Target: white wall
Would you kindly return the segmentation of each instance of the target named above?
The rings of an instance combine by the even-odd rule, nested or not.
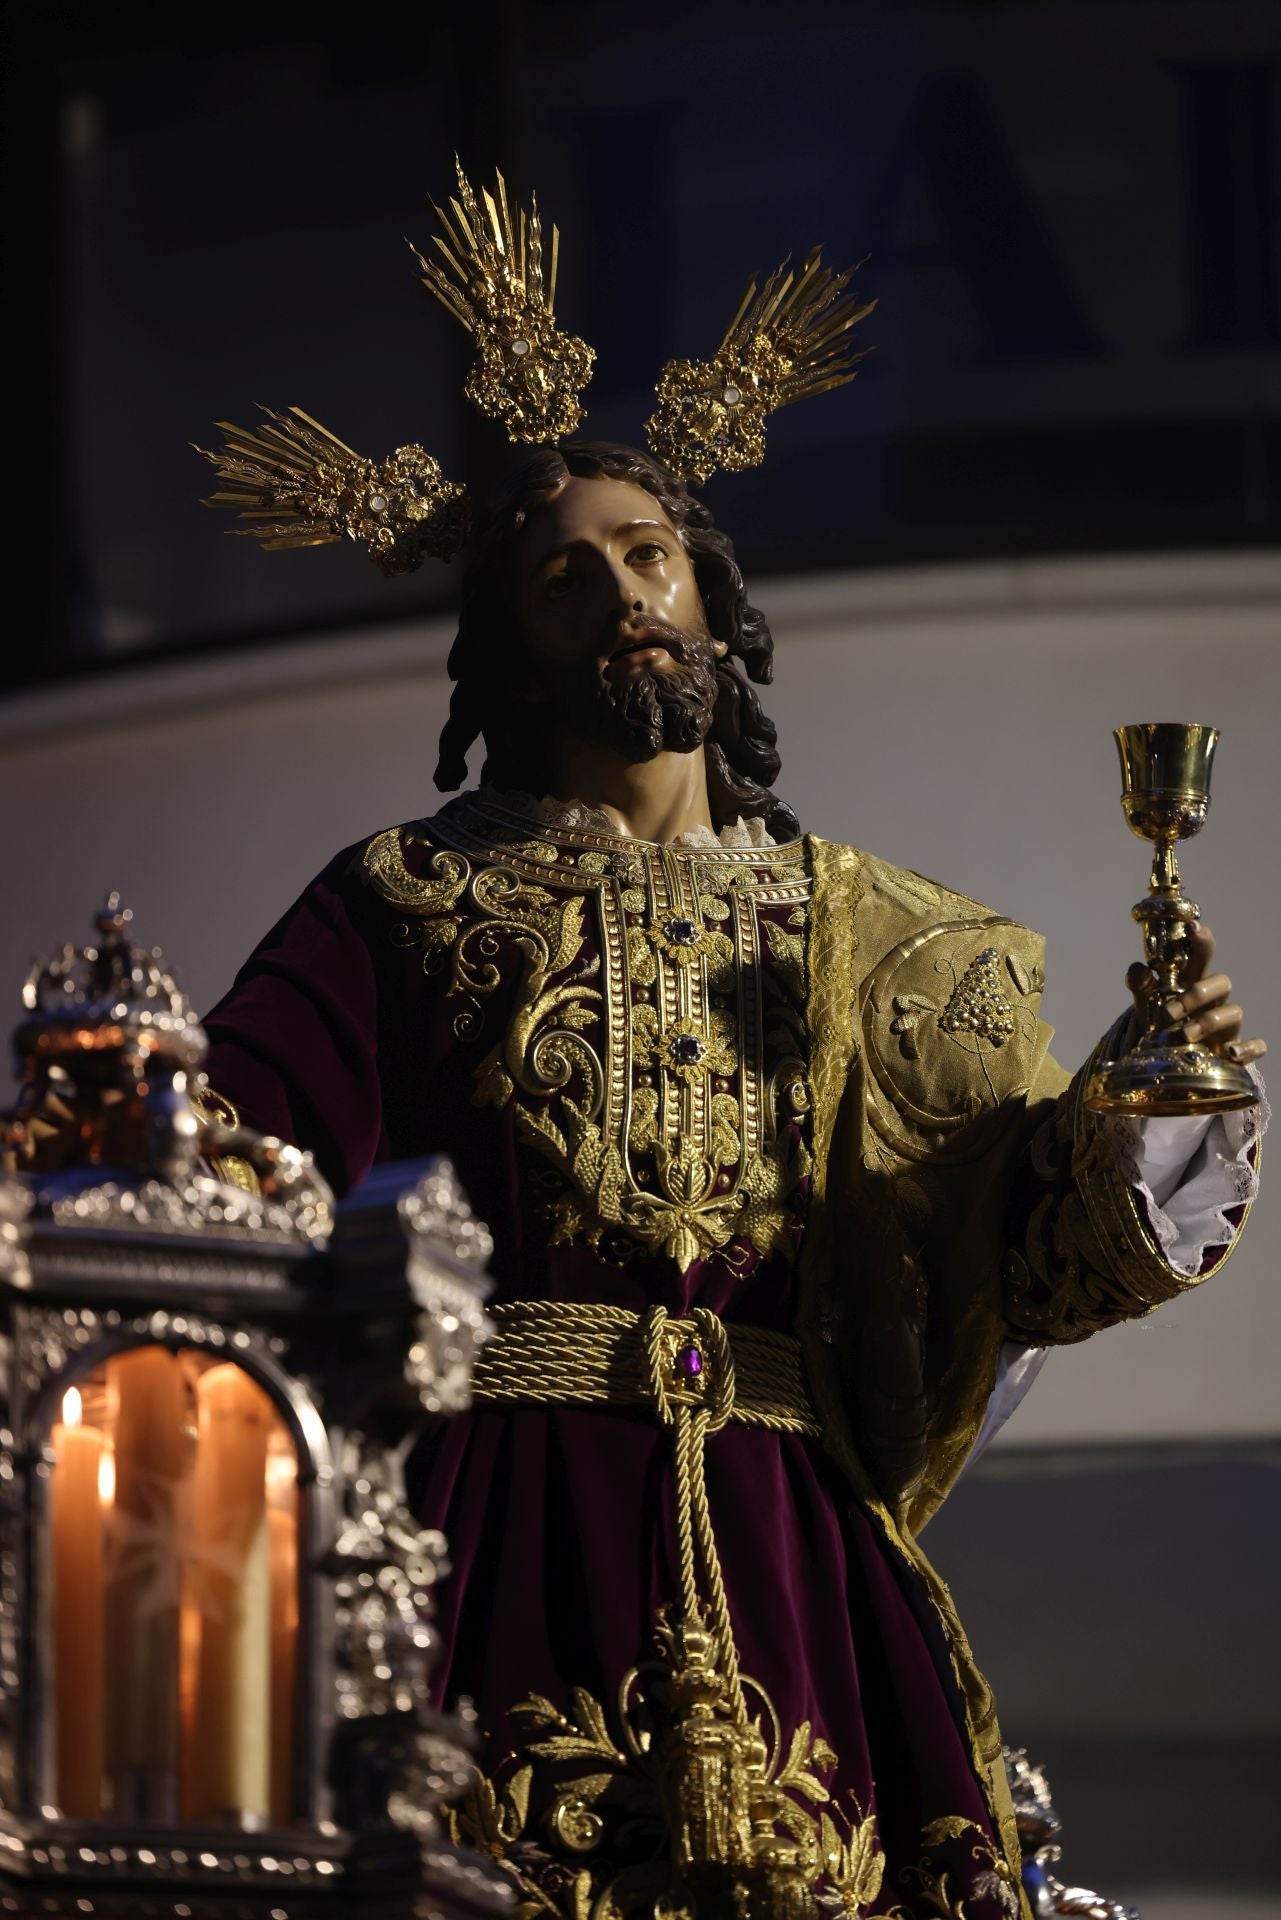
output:
[[[1123,970],[1139,949],[1127,908],[1146,889],[1146,849],[1124,828],[1111,726],[1143,719],[1205,719],[1223,728],[1210,821],[1183,861],[1188,888],[1206,912],[1255,1032],[1269,1027],[1281,930],[1276,853],[1281,806],[1275,770],[1281,687],[1281,559],[1264,553],[982,564],[764,582],[757,596],[777,636],[777,676],[766,705],[779,724],[784,790],[807,826],[940,878],[1045,931],[1051,942],[1046,1014],[1058,1027],[1057,1055],[1074,1065],[1124,1003]],[[18,1017],[18,989],[31,954],[88,934],[90,914],[109,886],[124,892],[143,940],[161,945],[199,1006],[216,999],[247,950],[334,850],[382,826],[432,810],[436,737],[446,708],[448,624],[435,621],[153,668],[22,696],[0,711],[0,814],[10,829],[4,883],[10,910],[0,934],[0,1022]],[[1007,1435],[1016,1441],[1254,1435],[1278,1430],[1275,1357],[1281,1349],[1281,1202],[1266,1193],[1231,1267],[1213,1284],[1147,1321],[1053,1358]]]

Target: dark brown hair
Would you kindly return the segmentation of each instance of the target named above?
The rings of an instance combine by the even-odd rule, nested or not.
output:
[[[462,587],[458,630],[447,667],[455,683],[448,719],[441,735],[435,785],[449,791],[465,784],[467,751],[480,734],[488,749],[482,779],[495,785],[540,794],[546,790],[545,770],[528,708],[514,700],[510,690],[519,683],[520,624],[515,591],[517,546],[530,511],[568,477],[605,477],[637,484],[651,494],[674,526],[691,561],[712,637],[725,643],[729,652],[716,666],[718,688],[713,723],[704,745],[713,820],[718,828],[740,817],[759,817],[776,840],[787,840],[800,832],[796,814],[770,790],[780,768],[775,727],[763,711],[750,682],[768,684],[772,678],[773,639],[763,615],[749,603],[730,539],[715,528],[710,512],[669,469],[643,451],[622,444],[583,441],[532,450],[506,470],[477,519]]]

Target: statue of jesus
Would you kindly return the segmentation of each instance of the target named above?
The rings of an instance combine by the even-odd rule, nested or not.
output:
[[[209,1019],[209,1083],[247,1124],[310,1149],[340,1192],[380,1161],[447,1152],[494,1241],[495,1337],[481,1355],[472,1410],[433,1427],[409,1461],[415,1513],[447,1536],[454,1573],[440,1596],[438,1689],[474,1700],[483,1744],[476,1780],[451,1814],[455,1835],[503,1864],[528,1915],[793,1920],[810,1913],[1007,1920],[1027,1910],[992,1698],[918,1533],[1028,1383],[1044,1351],[1148,1312],[1209,1276],[1227,1255],[1254,1189],[1255,1115],[1113,1123],[1085,1110],[1082,1085],[1048,1056],[1040,937],[942,884],[802,830],[775,786],[781,762],[755,687],[770,680],[773,639],[705,505],[655,457],[626,447],[572,441],[518,458],[478,519],[465,578],[437,785],[459,789],[477,736],[486,753],[479,786],[338,854],[257,948]],[[1256,1060],[1206,929],[1194,929],[1169,1032]],[[1123,1045],[1129,1010],[1100,1042],[1100,1058]]]

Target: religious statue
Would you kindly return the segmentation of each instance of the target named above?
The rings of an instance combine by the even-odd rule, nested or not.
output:
[[[760,460],[770,410],[853,377],[850,329],[866,313],[817,253],[751,287],[713,359],[667,365],[646,451],[573,439],[592,352],[557,327],[539,216],[460,174],[423,281],[478,342],[466,393],[525,448],[478,513],[421,446],[366,461],[298,409],[226,435],[217,495],[268,548],[356,539],[389,576],[467,548],[437,786],[464,787],[468,749],[484,738],[480,785],[335,857],[261,943],[209,1019],[208,1099],[249,1126],[305,1147],[340,1193],[378,1161],[446,1150],[494,1240],[495,1334],[478,1361],[473,1409],[428,1433],[409,1463],[418,1519],[448,1535],[454,1574],[441,1596],[439,1688],[475,1701],[485,1752],[452,1829],[511,1875],[523,1915],[797,1920],[810,1913],[993,1920],[1029,1911],[992,1697],[918,1535],[1052,1345],[1075,1342],[1183,1293],[1223,1263],[1254,1191],[1258,1111],[1140,1123],[1095,1115],[1082,1096],[1095,1062],[1070,1076],[1047,1053],[1040,937],[947,885],[805,831],[774,787],[781,760],[755,688],[770,681],[773,641],[723,534],[689,484]],[[1166,1029],[1248,1065],[1261,1054],[1195,926]],[[1112,1060],[1126,1043],[1128,1011],[1094,1056]]]

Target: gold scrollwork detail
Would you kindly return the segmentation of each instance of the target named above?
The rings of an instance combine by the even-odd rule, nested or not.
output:
[[[755,1681],[744,1681],[760,1704],[757,1719],[737,1715],[714,1637],[700,1620],[659,1618],[658,1656],[627,1673],[619,1687],[616,1726],[594,1695],[576,1686],[565,1714],[543,1696],[533,1694],[510,1712],[521,1744],[494,1777],[478,1773],[448,1815],[452,1840],[484,1852],[513,1876],[527,1913],[583,1920],[587,1910],[604,1920],[641,1913],[694,1916],[703,1911],[734,1910],[766,1920],[794,1920],[809,1908],[817,1885],[839,1890],[840,1910],[855,1918],[876,1895],[884,1862],[875,1838],[875,1820],[844,1821],[845,1839],[828,1812],[832,1797],[821,1776],[838,1765],[836,1753],[805,1721],[785,1739],[775,1706]]]
[[[884,1905],[888,1865],[875,1812],[848,1793],[836,1799],[827,1779],[840,1765],[834,1749],[805,1721],[786,1734],[769,1694],[749,1677],[741,1683],[753,1700],[752,1717],[736,1716],[713,1636],[698,1619],[658,1617],[657,1657],[624,1676],[613,1716],[590,1691],[574,1686],[565,1712],[535,1693],[511,1710],[516,1746],[491,1776],[479,1771],[446,1814],[451,1840],[484,1853],[515,1881],[522,1915],[568,1920],[696,1919],[706,1913],[736,1912],[758,1920],[796,1920],[816,1910],[837,1920],[908,1920],[902,1904]],[[948,1814],[922,1827],[915,1858],[898,1868],[896,1883],[919,1910],[946,1920],[970,1920],[973,1901],[988,1901],[1015,1920],[1020,1900],[1010,1869],[988,1833],[969,1817]]]
[[[458,1040],[481,1047],[471,1094],[477,1105],[512,1106],[519,1137],[553,1168],[559,1182],[546,1191],[555,1240],[583,1236],[595,1245],[621,1232],[642,1248],[672,1257],[683,1269],[741,1237],[761,1255],[792,1246],[787,1198],[809,1170],[800,1130],[808,1110],[804,1019],[805,908],[769,890],[772,866],[644,848],[608,852],[520,834],[504,822],[488,862],[451,848],[432,848],[428,822],[407,831],[430,850],[423,875],[408,872],[400,829],[378,835],[365,850],[364,869],[373,890],[408,917],[395,937],[419,947],[463,1003],[451,1019]],[[502,1033],[485,1033],[485,1005],[505,982]],[[788,885],[804,875],[789,859]]]

